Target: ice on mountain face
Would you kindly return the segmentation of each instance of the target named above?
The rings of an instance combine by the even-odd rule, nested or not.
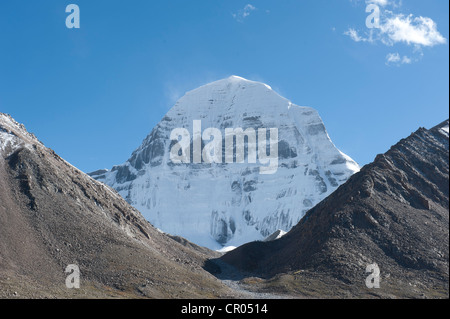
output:
[[[155,127],[126,163],[113,167],[111,171],[103,170],[96,172],[93,177],[113,187],[131,204],[136,208],[155,226],[170,234],[182,236],[195,243],[213,249],[220,249],[225,246],[238,246],[249,241],[262,240],[278,230],[288,231],[300,220],[307,211],[332,192],[358,170],[359,166],[349,157],[338,150],[332,143],[316,110],[295,105],[277,94],[267,85],[234,76],[201,87],[189,92],[178,101]],[[260,174],[261,163],[248,163],[247,153],[244,163],[194,163],[174,164],[170,158],[170,150],[176,141],[170,139],[171,131],[182,127],[192,134],[194,121],[201,121],[201,130],[215,128],[222,132],[224,148],[225,142],[225,128],[255,129],[278,128],[278,168],[275,174],[268,175]],[[192,146],[189,155],[193,159]],[[248,139],[245,144],[248,153]]]

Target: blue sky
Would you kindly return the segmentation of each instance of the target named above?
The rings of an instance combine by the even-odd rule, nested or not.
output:
[[[312,107],[318,110],[334,144],[363,166],[421,126],[429,128],[448,118],[449,92],[449,2],[444,0],[298,0],[268,1],[198,0],[194,1],[100,0],[93,1],[83,0],[0,1],[0,112],[9,113],[48,146],[74,165],[86,172],[123,163],[183,93],[206,83],[232,75],[236,75],[266,83],[295,104]],[[75,3],[80,7],[81,29],[66,29],[66,5]],[[367,2],[375,2],[380,10],[380,27],[373,29],[366,28]]]

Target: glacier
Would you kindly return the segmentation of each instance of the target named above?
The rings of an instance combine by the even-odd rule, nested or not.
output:
[[[115,189],[149,221],[156,227],[164,232],[183,237],[199,245],[218,250],[228,246],[239,246],[250,241],[261,240],[279,230],[286,232],[296,225],[306,212],[330,194],[339,186],[360,169],[358,164],[333,144],[317,111],[313,108],[298,106],[276,93],[269,85],[233,76],[202,86],[185,94],[167,113],[125,163],[115,166],[110,170],[99,170],[89,175]],[[228,128],[256,129],[263,128],[278,128],[278,168],[275,174],[268,175],[260,174],[260,163],[193,163],[174,164],[170,159],[170,151],[175,141],[170,139],[171,132],[180,127],[192,132],[194,121],[200,121],[203,127],[216,128],[222,132]]]

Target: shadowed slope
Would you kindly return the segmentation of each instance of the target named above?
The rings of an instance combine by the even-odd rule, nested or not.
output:
[[[368,264],[377,263],[381,271],[381,289],[373,289],[370,293],[386,296],[406,296],[410,297],[429,296],[448,296],[449,256],[449,156],[448,120],[429,130],[420,129],[391,148],[387,153],[377,156],[374,162],[364,167],[328,197],[308,212],[304,218],[285,236],[273,242],[256,242],[245,245],[223,256],[222,260],[241,269],[261,276],[270,277],[285,272],[306,277],[311,272],[321,275],[320,280],[329,284],[322,295],[333,295],[338,289],[351,290],[354,295],[368,294],[364,279],[369,275],[365,271]],[[289,284],[300,292],[308,288]],[[336,279],[341,283],[336,287]]]

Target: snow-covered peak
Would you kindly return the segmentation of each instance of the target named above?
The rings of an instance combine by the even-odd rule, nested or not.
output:
[[[233,75],[231,76],[226,80],[232,81],[236,81],[249,82],[253,82],[249,80],[239,76]]]
[[[188,92],[181,98],[180,98],[172,109],[172,113],[181,110],[180,106],[189,107],[190,112],[198,110],[203,111],[207,109],[233,105],[237,99],[241,100],[245,98],[241,106],[245,106],[247,110],[251,110],[255,108],[259,108],[269,103],[274,107],[288,106],[290,101],[282,97],[266,84],[259,82],[249,80],[236,76],[230,76],[230,77],[207,84]]]
[[[287,231],[296,224],[308,210],[332,192],[360,168],[358,164],[337,149],[332,142],[316,109],[296,105],[273,90],[268,85],[236,76],[232,76],[202,86],[187,93],[173,106],[151,132],[126,163],[113,167],[111,171],[98,171],[93,177],[113,187],[134,206],[155,226],[170,234],[183,236],[193,242],[214,249],[220,249],[225,246],[238,246],[251,240],[261,240],[278,230]],[[278,133],[277,145],[278,149],[277,169],[274,175],[260,175],[260,162],[229,163],[224,160],[220,163],[194,163],[192,154],[190,163],[175,164],[171,161],[170,152],[174,141],[170,138],[172,130],[181,128],[190,133],[192,153],[194,121],[201,121],[200,132],[210,127],[222,133],[222,147],[226,144],[223,133],[228,129],[276,129]],[[248,150],[248,138],[244,146]]]
[[[188,92],[188,94],[191,92],[195,92],[199,90],[202,90],[206,88],[215,89],[224,89],[225,87],[250,85],[254,87],[259,87],[267,89],[272,90],[270,86],[264,83],[256,81],[249,80],[239,76],[233,75],[232,76],[209,83],[199,87],[193,90]]]
[[[268,85],[264,83],[256,81],[249,80],[239,76],[233,75],[228,78],[221,81],[226,81],[234,83],[249,84],[251,84],[257,86],[262,86],[266,88],[267,89],[272,90],[272,88]]]

